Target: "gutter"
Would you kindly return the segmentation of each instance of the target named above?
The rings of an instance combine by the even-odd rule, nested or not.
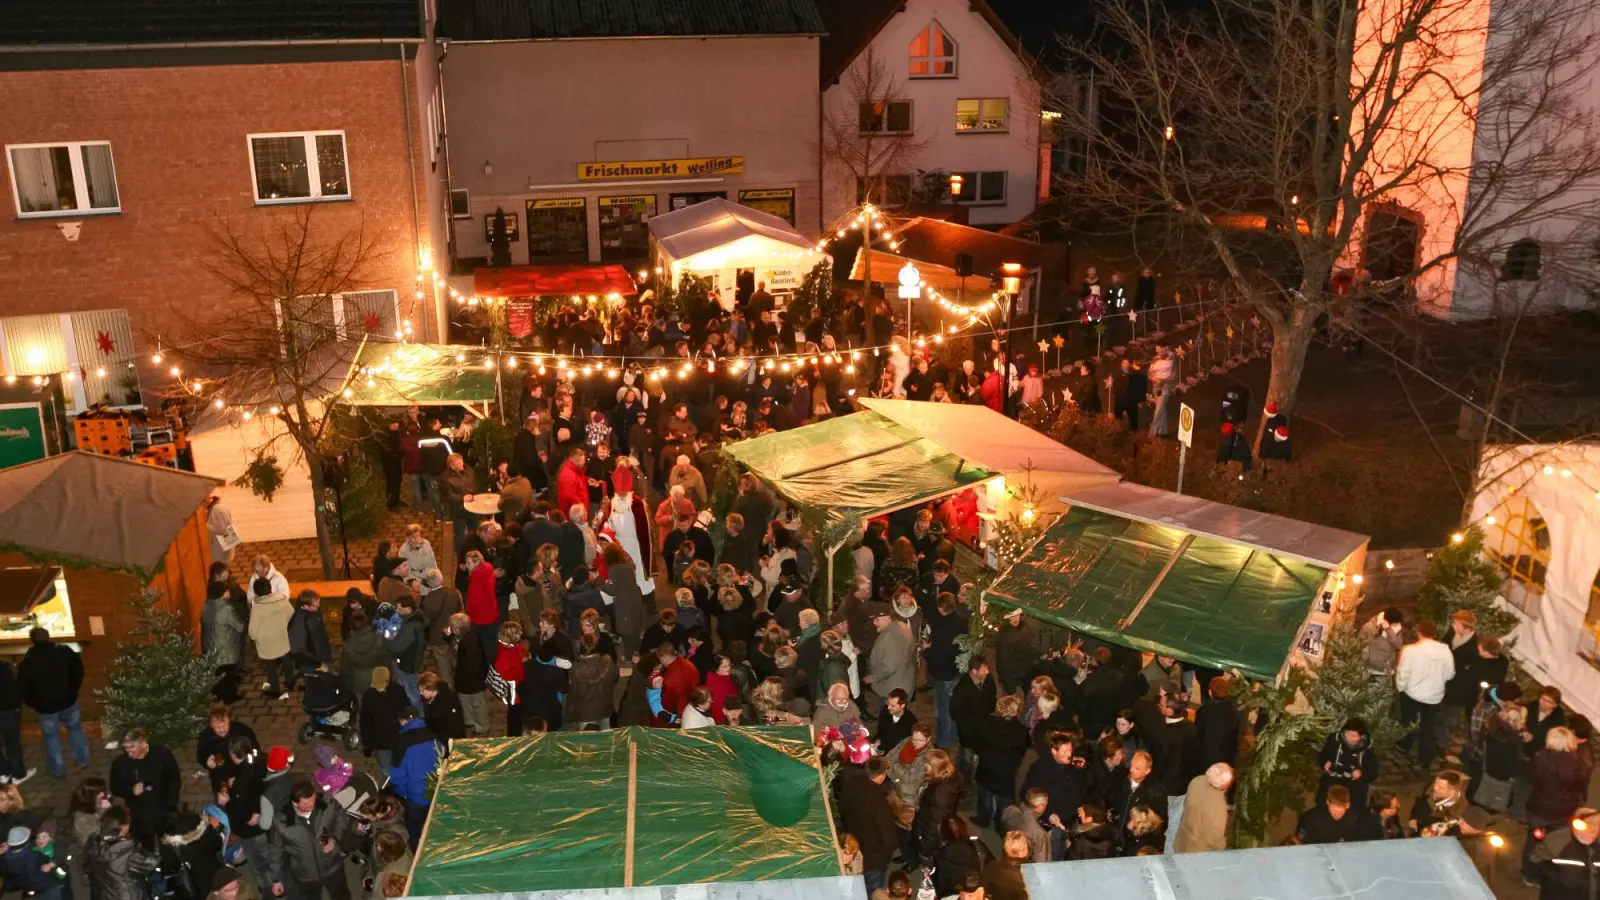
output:
[[[678,35],[607,35],[572,37],[559,36],[547,37],[534,36],[507,38],[468,39],[448,37],[442,39],[451,43],[460,44],[554,43],[561,42],[598,41],[675,40],[692,40],[701,41],[723,39],[802,38],[821,38],[826,36],[826,32],[773,33],[725,33],[697,35],[692,34]]]
[[[421,45],[425,38],[412,38],[293,39],[136,43],[100,44],[68,44],[0,45],[0,54],[67,53],[142,50],[202,49],[316,46]]]

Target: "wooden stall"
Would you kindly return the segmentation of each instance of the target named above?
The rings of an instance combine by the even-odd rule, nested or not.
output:
[[[84,451],[76,451],[0,471],[0,583],[15,585],[23,592],[0,603],[0,655],[19,657],[27,650],[29,628],[44,626],[56,640],[73,644],[82,652],[86,675],[81,699],[90,718],[99,712],[92,690],[105,685],[105,673],[116,652],[116,642],[136,625],[126,601],[147,587],[162,592],[167,603],[183,611],[197,631],[212,556],[205,521],[205,501],[221,482],[204,476]]]

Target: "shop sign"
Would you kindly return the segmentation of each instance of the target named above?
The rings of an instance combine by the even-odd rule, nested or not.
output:
[[[527,337],[533,332],[533,302],[525,300],[512,300],[507,305],[507,329],[510,336],[518,339]]]
[[[793,268],[758,269],[758,281],[764,281],[769,291],[792,291],[799,288],[803,278],[803,274],[799,269]]]
[[[794,189],[757,189],[740,191],[739,196],[741,202],[749,200],[792,200],[794,196]]]
[[[530,200],[530,208],[535,210],[548,209],[581,208],[586,204],[584,198],[563,198],[559,199]]]
[[[742,173],[744,165],[743,156],[725,156],[721,157],[580,163],[577,167],[577,178],[581,181],[620,179],[693,177]]]
[[[654,195],[636,195],[634,196],[600,197],[599,201],[600,205],[632,206],[654,204]]]
[[[44,436],[42,408],[40,403],[0,404],[0,469],[42,459],[47,455]]]

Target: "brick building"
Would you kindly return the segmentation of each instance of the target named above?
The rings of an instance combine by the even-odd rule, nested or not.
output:
[[[444,242],[429,233],[444,202],[438,180],[426,176],[439,159],[442,139],[431,38],[431,5],[407,0],[353,0],[335,5],[306,0],[17,0],[0,11],[0,141],[4,149],[6,214],[0,216],[0,360],[7,375],[78,375],[66,383],[68,411],[102,399],[125,401],[131,369],[148,392],[165,389],[170,378],[150,363],[159,343],[181,339],[171,331],[175,307],[228,302],[227,290],[208,268],[213,233],[225,227],[248,237],[266,233],[312,205],[313,239],[329,240],[360,229],[377,250],[359,288],[328,303],[328,314],[354,338],[369,330],[392,333],[408,320],[419,339],[437,338],[440,303],[430,274],[418,283],[418,272]]]

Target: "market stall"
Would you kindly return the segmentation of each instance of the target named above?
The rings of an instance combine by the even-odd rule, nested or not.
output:
[[[807,273],[829,257],[816,249],[816,242],[804,236],[785,220],[724,199],[711,199],[650,219],[650,257],[658,270],[670,275],[671,283],[677,284],[686,273],[709,280],[712,297],[719,297],[724,309],[731,309],[741,286],[747,291],[762,283],[773,296],[789,294],[799,288]]]
[[[1278,679],[1296,654],[1312,661],[1321,660],[1329,626],[1354,613],[1368,537],[1129,483],[1094,486],[1061,497],[1068,511],[984,593],[985,601],[1022,609],[1030,617],[1106,642],[1264,680]]]
[[[46,628],[55,640],[77,643],[83,653],[87,688],[100,687],[115,651],[115,636],[126,634],[134,626],[127,601],[145,588],[157,589],[196,624],[205,600],[211,549],[205,522],[205,502],[220,482],[203,476],[82,451],[74,451],[0,471],[0,654],[20,654],[27,648],[27,630],[35,625]]]
[[[489,404],[499,398],[500,368],[478,348],[456,345],[379,342],[363,341],[356,352],[341,390],[341,403],[357,407],[462,406],[481,418],[489,417]]]
[[[1566,703],[1592,718],[1600,718],[1600,538],[1600,443],[1576,442],[1564,444],[1486,445],[1481,452],[1477,493],[1471,505],[1471,520],[1484,532],[1484,555],[1498,567],[1502,576],[1501,597],[1521,618],[1510,653],[1542,683],[1561,687]]]
[[[451,336],[462,343],[475,343],[487,337],[487,310],[493,304],[502,304],[507,336],[520,349],[542,349],[539,332],[552,312],[563,304],[581,310],[594,309],[606,323],[626,300],[639,294],[637,285],[624,266],[616,264],[594,265],[531,265],[477,269],[474,273],[473,294],[458,300],[458,314],[452,319],[467,330]]]
[[[556,733],[456,742],[440,776],[430,816],[416,854],[407,895],[412,897],[558,893],[665,885],[740,883],[739,897],[786,896],[748,883],[783,879],[823,879],[815,896],[861,896],[842,879],[826,792],[809,727],[715,727],[685,731],[628,727],[602,732]]]

